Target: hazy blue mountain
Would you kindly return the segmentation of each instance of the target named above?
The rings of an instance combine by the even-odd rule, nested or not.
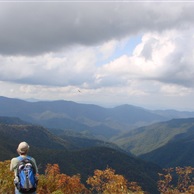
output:
[[[3,116],[5,117],[1,116],[0,117],[0,123],[7,124],[16,124],[20,125],[18,124],[26,125],[24,124],[29,124],[29,123],[22,120],[16,117],[7,117]]]
[[[142,108],[129,105],[124,105],[113,108],[104,108],[96,105],[88,104],[82,104],[69,101],[60,100],[58,101],[49,101],[29,102],[22,100],[3,97],[0,97],[0,116],[5,116],[18,117],[23,120],[27,122],[38,124],[42,125],[48,128],[53,128],[67,130],[74,130],[80,132],[87,131],[96,135],[96,136],[108,139],[118,135],[122,131],[129,130],[135,127],[144,125],[158,121],[164,120],[164,117],[151,112],[151,111]]]
[[[194,117],[194,112],[189,111],[185,111],[169,110],[153,110],[155,111],[151,111],[154,113],[162,116],[163,117],[170,119],[177,118],[190,118]]]
[[[6,116],[17,117],[27,122],[41,125],[47,128],[53,129],[51,128],[66,130],[71,130],[80,133],[87,133],[95,136],[98,138],[105,140],[112,140],[124,132],[129,131],[137,127],[149,125],[156,122],[165,121],[175,117],[180,117],[182,114],[185,118],[188,115],[192,115],[192,112],[164,111],[154,111],[148,110],[143,108],[130,105],[123,105],[112,108],[106,108],[99,106],[91,104],[82,104],[69,101],[60,100],[56,101],[45,101],[31,102],[22,100],[3,97],[0,97],[0,116]]]

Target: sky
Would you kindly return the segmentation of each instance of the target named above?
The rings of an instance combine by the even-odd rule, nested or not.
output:
[[[109,1],[94,1],[90,0],[84,1],[75,0],[69,1],[14,1],[0,1],[0,96],[23,99],[52,100],[63,100],[74,101],[79,103],[94,104],[106,107],[113,107],[124,104],[128,104],[150,109],[170,109],[194,111],[194,12],[194,1]]]

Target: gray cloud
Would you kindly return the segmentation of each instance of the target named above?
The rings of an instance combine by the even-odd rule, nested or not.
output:
[[[150,104],[170,106],[172,101],[174,105],[190,108],[193,101],[194,73],[193,52],[194,38],[193,34],[194,30],[193,24],[194,20],[193,10],[194,4],[186,2],[156,2],[108,2],[75,2],[70,2],[16,2],[6,3],[0,2],[0,82],[1,86],[0,95],[24,98],[55,99],[65,99],[88,102],[94,101],[104,103],[113,103],[120,104],[125,103]],[[77,93],[78,87],[83,93]]]
[[[140,33],[149,30],[164,30],[170,28],[179,27],[183,28],[187,27],[188,22],[193,22],[193,9],[194,4],[184,3],[162,3],[130,3],[108,2],[103,2],[99,3],[95,2],[90,3],[60,2],[56,3],[52,2],[43,2],[39,3],[35,2],[19,2],[15,3],[1,3],[0,24],[0,29],[1,33],[0,38],[0,54],[7,55],[38,55],[47,52],[56,51],[75,44],[92,45],[98,44],[106,40],[117,39],[133,34]]]

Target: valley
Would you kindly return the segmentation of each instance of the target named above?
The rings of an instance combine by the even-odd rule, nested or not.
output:
[[[106,108],[90,104],[83,104],[67,101],[50,101],[28,102],[23,100],[0,97],[0,161],[7,160],[15,156],[17,144],[21,141],[27,141],[31,146],[30,152],[38,161],[38,165],[42,173],[47,163],[58,163],[62,172],[70,175],[81,174],[83,181],[97,169],[104,169],[108,166],[116,170],[116,172],[122,174],[130,181],[137,181],[146,191],[157,193],[156,184],[158,178],[158,174],[163,168],[181,166],[194,166],[194,156],[192,152],[194,145],[194,112],[183,112],[172,110],[161,111],[159,110],[148,110],[143,108],[130,105],[123,105],[112,108]]]

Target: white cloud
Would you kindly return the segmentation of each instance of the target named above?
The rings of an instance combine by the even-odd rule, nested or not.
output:
[[[194,93],[193,89],[182,87],[177,85],[169,84],[165,84],[167,85],[162,85],[161,90],[161,91],[164,95],[171,96],[176,96],[174,97],[183,96],[187,96],[187,95],[192,93],[193,91]]]
[[[104,59],[106,59],[112,56],[115,51],[118,44],[119,44],[118,41],[114,40],[110,40],[112,41],[106,42],[101,46],[100,46],[99,50],[102,54]]]

